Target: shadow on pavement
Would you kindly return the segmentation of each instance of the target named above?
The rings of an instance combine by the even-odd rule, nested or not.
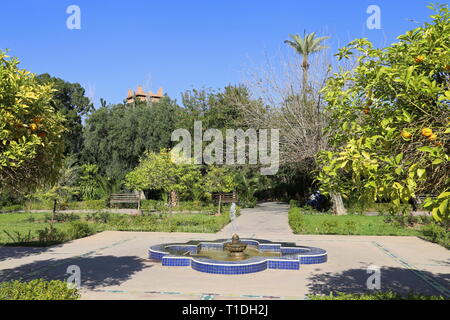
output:
[[[125,256],[121,257],[109,256],[90,256],[86,257],[79,257],[63,259],[49,259],[26,264],[15,268],[0,270],[0,278],[2,281],[23,280],[30,280],[40,278],[47,280],[66,280],[70,275],[66,273],[69,266],[74,265],[80,267],[81,273],[81,284],[83,288],[92,289],[98,287],[119,285],[128,280],[136,273],[151,266],[147,264],[140,258],[136,256]]]
[[[34,255],[40,254],[59,247],[63,245],[61,244],[62,245],[58,245],[46,247],[18,247],[0,246],[0,261],[3,261],[11,259],[18,259],[29,256]]]
[[[367,288],[367,280],[374,273],[368,273],[364,267],[360,269],[350,269],[340,273],[326,273],[313,275],[308,278],[309,284],[307,285],[311,294],[320,295],[340,292],[347,293],[368,293],[373,292]],[[443,293],[434,288],[419,276],[409,269],[386,267],[388,268],[381,268],[381,291],[391,290],[403,295],[407,294],[411,291],[427,295],[439,295],[444,296]],[[450,274],[435,274],[420,270],[421,275],[430,280],[433,280],[448,290],[450,286]]]

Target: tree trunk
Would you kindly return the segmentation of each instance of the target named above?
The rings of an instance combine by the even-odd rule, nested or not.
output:
[[[54,201],[52,215],[52,223],[56,222],[55,221],[55,217],[57,204],[57,200],[55,198]]]
[[[219,194],[219,198],[218,209],[218,213],[221,214],[221,200],[222,196],[223,195]]]
[[[177,206],[177,192],[172,190],[170,193],[170,206],[171,208]]]
[[[331,193],[331,195],[333,206],[333,213],[337,215],[346,215],[347,213],[347,211],[344,206],[341,194],[339,193]]]

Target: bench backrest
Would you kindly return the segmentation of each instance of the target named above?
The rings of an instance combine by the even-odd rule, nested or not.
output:
[[[117,202],[124,203],[138,203],[140,199],[139,196],[140,195],[132,194],[114,194],[110,195],[110,202],[113,203],[119,203]]]
[[[213,193],[213,199],[217,202],[219,202],[219,198],[221,203],[231,203],[239,201],[235,192],[231,192],[229,193]]]

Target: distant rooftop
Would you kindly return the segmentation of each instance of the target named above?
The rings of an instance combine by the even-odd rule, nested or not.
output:
[[[156,94],[151,91],[147,92],[143,92],[142,86],[138,86],[137,90],[136,92],[130,89],[128,90],[128,94],[126,99],[127,103],[132,103],[136,100],[143,101],[156,102],[160,100],[163,96],[163,88],[160,88]]]

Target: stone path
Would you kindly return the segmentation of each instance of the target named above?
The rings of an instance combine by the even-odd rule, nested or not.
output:
[[[288,217],[287,212],[289,208],[288,204],[276,203],[263,203],[254,208],[246,209],[241,209],[241,216],[237,217],[235,221],[226,226],[218,233],[221,235],[229,235],[234,233],[238,233],[240,237],[244,237],[257,238],[261,235],[276,235],[280,236],[285,235],[293,235],[292,231],[288,223]]]
[[[231,236],[234,231],[230,225],[215,234],[128,232],[105,232],[50,248],[0,248],[0,280],[44,278],[49,279],[66,279],[68,266],[76,265],[81,269],[82,299],[304,299],[307,293],[327,294],[331,291],[354,292],[367,292],[366,282],[368,277],[367,267],[374,265],[381,267],[381,287],[405,293],[412,290],[426,294],[450,296],[450,251],[438,245],[413,237],[306,235],[294,235],[289,228],[287,221],[287,205],[268,203],[255,208],[242,210],[242,215],[234,222],[238,233],[244,237],[262,238],[273,241],[295,242],[299,245],[320,247],[328,251],[328,262],[320,265],[303,265],[299,271],[271,270],[253,274],[229,276],[200,273],[188,267],[164,267],[160,264],[147,259],[148,247],[157,243],[183,242],[195,239],[210,240]]]

